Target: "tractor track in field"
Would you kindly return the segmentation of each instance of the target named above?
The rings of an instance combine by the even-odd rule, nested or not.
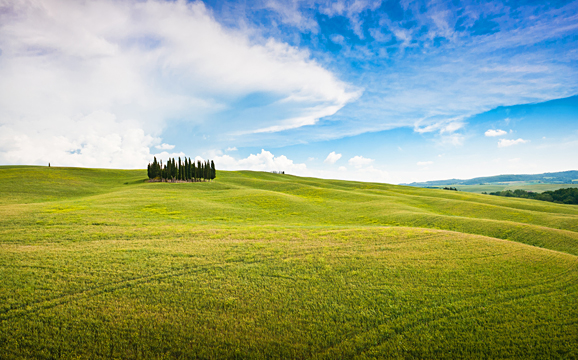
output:
[[[348,342],[352,342],[357,338],[375,335],[379,344],[365,347],[364,349],[357,349],[352,353],[344,355],[337,351],[337,353],[349,358],[362,355],[371,349],[379,346],[416,328],[421,325],[435,323],[445,319],[455,319],[461,317],[468,313],[505,304],[513,301],[545,295],[567,287],[576,284],[576,280],[567,277],[562,281],[553,283],[552,281],[563,277],[574,269],[578,268],[578,259],[572,265],[554,276],[543,279],[539,282],[531,286],[519,286],[509,291],[510,293],[514,293],[494,301],[475,306],[464,306],[460,309],[453,311],[448,310],[444,305],[436,306],[435,308],[449,313],[443,316],[431,317],[424,319],[419,318],[420,313],[426,310],[431,313],[431,308],[418,311],[405,315],[401,315],[393,319],[388,323],[378,325],[369,330],[362,331],[334,345],[328,347],[323,351],[317,354],[319,358],[334,358],[332,352]],[[484,296],[479,294],[460,299],[458,304],[466,304],[476,298],[480,299]],[[401,331],[396,331],[392,334],[388,334],[380,335],[380,329],[393,328],[393,329],[402,327]],[[417,318],[403,326],[403,320],[409,317]],[[532,293],[514,294],[522,288]],[[532,292],[532,290],[543,286],[545,284],[550,284],[551,286]],[[401,323],[395,324],[396,321]]]
[[[52,308],[81,299],[91,298],[109,292],[113,292],[122,289],[148,283],[154,280],[158,280],[185,275],[193,272],[200,271],[207,266],[203,265],[176,272],[172,271],[168,271],[158,274],[135,277],[114,282],[67,294],[62,295],[48,299],[44,299],[12,308],[0,313],[0,321],[4,321],[16,318],[35,313],[39,311]]]

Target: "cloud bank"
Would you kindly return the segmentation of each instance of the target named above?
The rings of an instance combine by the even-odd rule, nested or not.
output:
[[[308,52],[272,39],[252,39],[250,30],[234,30],[222,27],[212,16],[201,2],[129,1],[104,0],[81,2],[58,0],[23,1],[9,0],[3,4],[0,13],[0,146],[0,163],[54,164],[108,167],[143,168],[151,157],[150,148],[157,145],[159,150],[169,150],[159,137],[168,121],[177,120],[202,125],[214,114],[229,108],[234,103],[252,94],[269,94],[270,99],[263,107],[277,116],[230,124],[227,129],[233,132],[277,131],[313,124],[321,117],[332,115],[360,94],[312,59]]]

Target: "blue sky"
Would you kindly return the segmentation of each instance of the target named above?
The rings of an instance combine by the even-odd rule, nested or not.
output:
[[[97,1],[82,3],[54,0],[9,1],[0,8],[0,164],[33,164],[125,168],[142,168],[155,155],[161,158],[183,155],[214,159],[219,169],[281,170],[298,175],[396,183],[512,173],[532,173],[578,169],[578,1],[539,2],[509,1],[500,2],[312,1]]]

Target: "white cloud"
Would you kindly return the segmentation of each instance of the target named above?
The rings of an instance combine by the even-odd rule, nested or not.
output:
[[[175,153],[171,153],[164,151],[163,152],[155,154],[154,153],[154,157],[156,157],[158,161],[162,161],[165,165],[166,164],[169,158],[173,158],[177,160],[178,161],[179,156],[183,159],[185,158],[185,154],[183,152]],[[152,161],[152,158],[148,161]],[[198,159],[194,159],[195,161]]]
[[[347,168],[343,166],[340,166],[338,169],[338,171],[342,171],[343,172],[347,171]]]
[[[504,139],[500,139],[500,141],[498,143],[498,147],[506,147],[514,145],[521,144],[529,142],[529,140],[525,140],[520,138],[516,140]]]
[[[215,163],[220,169],[227,170],[245,170],[268,171],[284,171],[288,173],[299,175],[300,174],[305,174],[307,168],[305,164],[296,164],[285,156],[275,156],[270,152],[262,149],[261,153],[250,155],[246,158],[238,160],[228,155],[219,156],[215,157]]]
[[[435,162],[431,161],[421,161],[416,163],[418,164],[416,165],[421,166],[426,166],[431,165]]]
[[[414,124],[414,131],[421,134],[426,133],[437,131],[441,134],[451,134],[465,126],[465,124],[462,119],[464,117],[459,117],[451,119],[440,121],[428,125],[420,128],[420,123],[424,120],[421,120]]]
[[[226,150],[228,152],[235,151],[239,150],[235,147],[228,147]]]
[[[95,112],[86,116],[80,117],[73,121],[69,119],[62,119],[59,124],[66,127],[62,132],[57,129],[38,129],[43,123],[29,119],[25,119],[20,122],[0,126],[0,162],[19,164],[45,164],[49,162],[54,166],[78,166],[91,167],[134,168],[144,167],[153,159],[149,149],[160,140],[145,133],[142,129],[133,126],[128,122],[119,122],[115,115],[105,112]]]
[[[452,133],[456,131],[465,126],[465,123],[464,123],[460,121],[453,121],[455,122],[451,122],[444,126],[440,129],[440,134],[449,133],[451,134]]]
[[[354,156],[353,158],[349,159],[348,163],[353,166],[357,167],[357,168],[371,164],[374,160],[369,158],[365,158],[362,156]]]
[[[343,45],[344,43],[345,38],[342,35],[338,34],[334,34],[330,36],[331,41],[337,44],[339,44]]]
[[[294,26],[302,30],[309,30],[316,33],[318,29],[318,23],[313,19],[308,17],[298,9],[299,2],[277,1],[273,0],[269,0],[264,4],[267,8],[274,11],[279,14],[283,23],[289,24]]]
[[[330,153],[324,161],[324,162],[329,164],[333,164],[337,161],[342,157],[342,154],[336,154],[336,152],[334,151]]]
[[[485,136],[488,137],[493,137],[506,135],[507,133],[506,131],[499,129],[493,130],[495,129],[490,129],[485,132]]]
[[[2,49],[0,60],[0,118],[1,136],[0,163],[20,163],[43,164],[56,159],[63,165],[143,168],[152,156],[149,149],[162,141],[158,138],[169,119],[181,119],[201,125],[209,115],[227,108],[230,102],[253,93],[274,93],[280,99],[269,105],[271,113],[278,114],[272,120],[269,113],[261,120],[236,122],[238,128],[228,128],[230,132],[261,130],[271,132],[312,124],[322,117],[334,114],[347,103],[360,95],[311,58],[307,52],[272,39],[258,43],[251,40],[251,30],[234,30],[222,27],[209,13],[202,2],[188,3],[184,1],[120,1],[106,0],[79,2],[60,0],[40,0],[35,2],[7,0],[0,12],[0,42]],[[100,125],[95,118],[107,113],[109,119]]]
[[[163,144],[155,146],[155,148],[162,150],[171,150],[175,148],[175,145],[171,145],[164,143]]]
[[[460,134],[456,133],[452,134],[444,135],[439,136],[439,143],[443,145],[461,146],[464,142],[464,136]]]
[[[308,157],[308,161],[313,161],[316,159],[313,157]]]

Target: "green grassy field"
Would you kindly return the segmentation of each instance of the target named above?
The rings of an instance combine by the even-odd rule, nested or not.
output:
[[[460,191],[477,193],[488,192],[486,193],[508,190],[514,190],[519,189],[527,191],[539,192],[552,191],[564,188],[578,188],[578,183],[568,184],[551,184],[535,183],[513,182],[509,184],[494,184],[472,185],[444,185],[447,187],[455,187]],[[436,187],[442,189],[444,186],[438,186]]]
[[[147,171],[2,166],[0,170],[0,359],[154,358],[294,358],[307,359],[422,358],[578,358],[578,207],[521,199],[391,185],[314,179],[257,172],[218,172],[215,182],[170,184],[143,182]]]

